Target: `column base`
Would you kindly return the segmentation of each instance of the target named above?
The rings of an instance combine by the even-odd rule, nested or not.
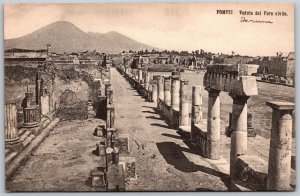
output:
[[[22,127],[27,128],[31,128],[39,126],[38,125],[38,123],[36,122],[31,122],[29,123],[24,123]]]
[[[19,137],[18,138],[11,140],[6,140],[5,143],[5,148],[7,149],[11,149],[15,152],[21,152],[24,148],[23,144],[20,142]]]

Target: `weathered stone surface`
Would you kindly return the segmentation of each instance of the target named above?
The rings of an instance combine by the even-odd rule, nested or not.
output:
[[[120,156],[127,156],[129,152],[129,135],[127,134],[119,134],[114,145],[117,147],[118,147]]]
[[[127,180],[137,180],[136,171],[136,165],[135,158],[133,157],[120,157],[119,162],[123,167],[124,168],[125,178]]]
[[[77,98],[76,94],[72,91],[68,89],[62,93],[62,94],[60,98],[60,104],[56,114],[56,116],[62,120],[84,119],[88,118],[88,108],[86,104],[84,102]]]
[[[125,183],[124,168],[123,169],[122,165],[119,164],[117,165],[113,165],[109,166],[107,173],[107,191],[114,192],[122,191],[126,191],[125,187]]]
[[[255,76],[239,76],[238,70],[232,69],[232,67],[227,65],[208,65],[207,70],[204,77],[203,84],[206,88],[209,88],[222,91],[233,93],[243,96],[250,96],[257,95],[258,93],[257,87],[256,80]]]
[[[270,149],[269,158],[268,179],[267,186],[268,190],[284,191],[290,190],[290,184],[291,164],[292,142],[292,115],[294,108],[294,103],[284,102],[267,102],[268,107],[269,106],[273,108],[272,117],[272,125],[271,132]]]
[[[254,190],[266,190],[267,180],[267,171],[268,167],[267,162],[256,156],[252,156],[244,155],[238,157],[236,162],[237,172],[237,179],[243,181],[248,184],[252,186]]]
[[[220,145],[220,134],[221,134],[220,129],[220,99],[219,95],[220,91],[216,90],[208,89],[209,95],[208,104],[208,108],[207,129],[207,146],[206,144],[207,150],[207,157],[211,159],[219,159],[220,157]]]

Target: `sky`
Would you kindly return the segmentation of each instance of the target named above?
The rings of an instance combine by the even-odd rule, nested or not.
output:
[[[6,4],[4,7],[4,39],[14,38],[26,35],[42,27],[57,21],[69,21],[85,32],[90,32],[105,33],[109,31],[116,31],[129,37],[135,40],[154,47],[170,50],[185,50],[192,51],[201,49],[216,53],[224,53],[229,54],[233,51],[237,54],[255,56],[275,56],[277,52],[281,52],[285,55],[294,51],[294,4],[284,3],[182,3],[123,4]],[[250,20],[270,21],[274,23],[263,23],[241,22],[241,17]],[[240,11],[251,11],[255,14],[255,11],[261,11],[262,15],[242,15],[241,16]],[[217,10],[232,10],[233,14],[217,14]],[[286,12],[288,16],[274,16],[276,11],[282,12]],[[263,14],[266,12],[273,12],[272,16]]]

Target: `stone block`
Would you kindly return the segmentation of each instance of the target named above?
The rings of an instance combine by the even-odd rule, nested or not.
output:
[[[262,159],[256,156],[252,156],[244,155],[243,156],[239,156],[236,163],[236,167],[238,168],[238,180],[244,182],[253,187],[254,190],[266,190],[267,182],[267,175],[268,167],[267,162],[266,162]]]
[[[126,191],[125,182],[125,178],[124,169],[122,165],[118,164],[119,165],[111,165],[108,167],[107,176],[107,191],[112,192],[122,191]]]
[[[129,135],[127,134],[119,134],[114,145],[116,147],[119,149],[119,155],[122,156],[127,156],[129,152]]]
[[[137,180],[136,171],[136,166],[135,157],[119,157],[119,165],[120,163],[123,167],[126,181],[127,180]]]
[[[105,173],[102,171],[96,170],[98,169],[94,169],[90,172],[91,182],[92,187],[97,187],[102,188],[106,186],[105,181]]]

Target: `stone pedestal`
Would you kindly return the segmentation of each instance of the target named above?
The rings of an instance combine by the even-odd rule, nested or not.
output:
[[[99,187],[104,188],[106,185],[105,180],[105,176],[104,172],[100,171],[95,168],[96,169],[93,169],[90,173],[90,175],[92,183],[92,185],[91,183],[92,187],[97,187],[101,188]]]
[[[31,107],[25,108],[23,110],[24,121],[23,126],[24,127],[28,128],[37,127],[38,125],[36,114],[37,114],[36,109],[36,107],[32,106]]]
[[[109,147],[107,147],[106,150],[106,168],[108,168],[110,164],[111,166],[113,163],[113,150],[114,152],[113,148]]]
[[[230,175],[233,179],[237,178],[238,173],[236,165],[237,159],[239,156],[246,155],[247,153],[247,100],[250,98],[247,96],[238,96],[234,94],[230,94],[233,99],[232,116],[232,126],[231,124],[232,130],[231,138],[230,159]]]
[[[157,84],[153,84],[152,87],[152,102],[157,103],[158,97],[158,91]]]
[[[195,124],[199,124],[202,120],[202,86],[193,86],[192,89],[192,108],[191,123],[192,129],[191,127],[191,141],[194,141],[194,132],[196,130],[192,128],[195,126]]]
[[[266,104],[273,109],[272,118],[272,123],[270,144],[269,159],[268,170],[267,189],[271,191],[279,191],[290,190],[290,182],[291,164],[292,142],[292,123],[293,125],[292,114],[296,104],[288,102],[267,102]]]
[[[180,83],[180,97],[179,110],[180,115],[179,120],[179,126],[188,126],[190,124],[189,109],[188,91],[188,81],[186,80],[181,80]]]
[[[20,142],[18,133],[17,128],[17,113],[16,104],[12,103],[14,104],[5,104],[5,117],[4,121],[5,129],[5,147],[13,149],[15,151],[20,151],[23,147],[22,143]]]
[[[208,106],[207,130],[207,148],[206,150],[208,158],[216,160],[221,158],[220,150],[220,96],[219,98],[220,91],[211,89],[207,89],[209,93]]]
[[[164,80],[164,101],[167,106],[171,106],[171,81],[170,77],[165,77]]]

